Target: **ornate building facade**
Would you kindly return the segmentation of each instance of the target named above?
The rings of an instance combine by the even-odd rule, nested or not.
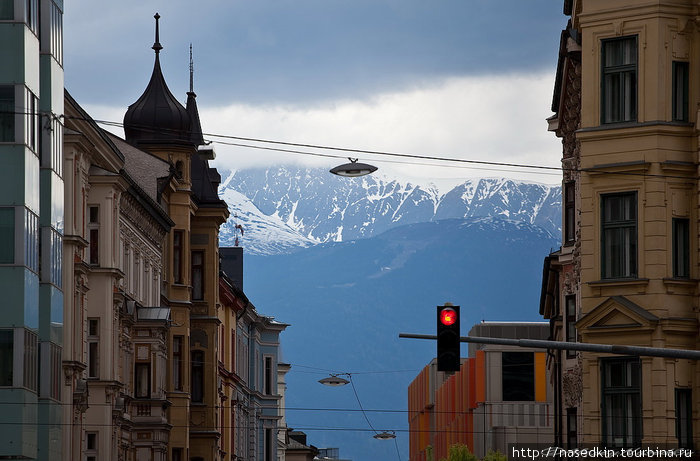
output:
[[[698,285],[699,273],[698,188],[698,83],[700,31],[697,24],[698,5],[695,1],[565,0],[563,12],[571,18],[563,35],[550,129],[563,139],[564,195],[563,218],[564,246],[546,260],[541,313],[552,320],[553,338],[571,341],[698,350]],[[578,352],[569,359],[559,359],[560,415],[565,415],[565,424],[559,423],[559,441],[565,438],[570,446],[579,443],[602,444],[609,447],[660,444],[688,447],[695,445],[700,422],[697,417],[699,368],[695,361],[643,356],[616,356]]]
[[[158,172],[165,178],[169,171],[168,163],[152,158],[141,159],[145,154],[100,129],[84,110],[66,93],[66,139],[65,150],[66,184],[65,192],[66,226],[64,245],[64,286],[73,288],[65,303],[66,344],[63,359],[65,375],[64,400],[73,403],[73,411],[64,415],[64,459],[166,460],[170,428],[167,416],[168,402],[166,396],[167,364],[167,338],[170,325],[170,310],[162,305],[160,297],[164,243],[172,224],[166,212],[156,201]],[[154,175],[139,175],[146,165]]]
[[[228,218],[228,207],[216,194],[220,177],[214,168],[209,167],[208,160],[213,158],[213,150],[205,148],[193,88],[187,94],[187,106],[183,107],[167,88],[161,69],[159,55],[163,47],[159,41],[159,15],[156,14],[155,62],[150,82],[141,97],[129,107],[124,117],[125,140],[127,144],[169,164],[171,172],[157,183],[158,199],[174,224],[165,240],[161,301],[170,308],[171,322],[167,337],[168,363],[165,396],[171,405],[168,409],[168,420],[171,428],[167,455],[171,461],[219,460],[219,444],[221,438],[217,359],[219,320],[219,262],[218,245],[219,227]]]
[[[238,255],[234,281],[219,269],[219,227],[228,217],[228,206],[216,194],[220,176],[209,164],[214,151],[205,146],[192,84],[184,108],[169,91],[160,69],[158,18],[156,14],[155,62],[151,79],[142,96],[130,106],[124,118],[125,140],[103,130],[66,91],[60,102],[66,129],[53,118],[43,126],[52,134],[41,138],[53,156],[39,159],[24,146],[16,147],[28,161],[25,192],[40,183],[41,199],[28,197],[28,207],[10,209],[19,231],[0,215],[0,236],[14,244],[12,253],[0,251],[2,269],[12,274],[2,282],[15,284],[11,297],[24,295],[26,327],[0,328],[0,388],[0,394],[22,388],[21,404],[7,409],[23,408],[21,425],[0,435],[0,458],[136,461],[223,461],[243,459],[270,461],[285,453],[278,439],[281,399],[277,378],[287,369],[279,363],[279,334],[288,326],[258,313],[242,291],[242,248],[233,249]],[[12,111],[12,131],[28,143],[33,117],[19,117]],[[0,112],[0,135],[10,121]],[[6,167],[15,180],[23,175]],[[33,215],[35,207],[47,215]],[[27,90],[13,87],[14,94]],[[55,238],[58,227],[64,235]]]
[[[220,324],[220,339],[218,365],[222,436],[220,447],[220,460],[227,461],[246,459],[261,461],[275,461],[284,456],[285,444],[280,444],[279,433],[284,430],[282,405],[283,391],[280,387],[280,379],[288,369],[288,365],[279,363],[280,353],[279,335],[288,325],[259,314],[240,288],[242,284],[222,273],[220,279],[221,308],[219,312]],[[222,248],[222,252],[237,251],[242,257],[242,248]],[[224,263],[224,272],[231,267]]]

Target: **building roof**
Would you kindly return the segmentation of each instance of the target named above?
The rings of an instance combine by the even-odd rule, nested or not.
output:
[[[221,177],[215,167],[210,169],[208,161],[198,154],[191,155],[191,170],[192,192],[196,201],[199,206],[219,207],[228,209],[226,203],[218,197],[218,187],[221,181]]]
[[[155,61],[151,78],[144,92],[138,100],[129,107],[124,117],[124,129],[127,142],[134,145],[142,143],[169,141],[190,141],[191,118],[187,111],[173,95],[170,91],[163,76],[159,59],[159,51],[163,48],[159,41],[158,21],[160,16],[156,13],[156,36],[153,48],[155,52]]]
[[[129,175],[153,201],[158,202],[159,198],[158,187],[159,183],[158,179],[167,177],[170,172],[170,164],[156,156],[132,146],[124,140],[113,134],[107,133],[109,137],[125,159],[124,168]]]

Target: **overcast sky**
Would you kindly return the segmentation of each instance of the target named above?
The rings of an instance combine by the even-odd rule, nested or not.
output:
[[[65,86],[94,118],[121,122],[127,107],[142,95],[153,67],[154,13],[160,13],[161,65],[170,90],[184,103],[189,84],[189,43],[194,47],[195,90],[205,133],[358,149],[477,160],[559,166],[561,142],[547,130],[560,32],[566,23],[561,0],[265,0],[138,1],[104,2],[73,0],[65,3]],[[359,158],[379,166],[384,175],[407,176],[422,182],[450,178],[454,181],[473,176],[506,176],[556,184],[561,176],[527,172],[448,167],[388,163],[373,155],[355,154]],[[218,144],[216,166],[229,168],[301,162],[331,168],[342,161],[295,154],[271,152]],[[324,152],[307,148],[294,148],[305,152]]]

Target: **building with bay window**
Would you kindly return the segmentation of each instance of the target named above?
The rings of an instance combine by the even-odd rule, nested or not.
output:
[[[0,0],[0,153],[0,286],[4,296],[3,314],[0,320],[0,401],[5,402],[0,413],[0,456],[20,459],[57,459],[61,457],[62,405],[61,387],[62,377],[61,357],[63,344],[63,289],[61,273],[63,222],[63,176],[62,165],[63,131],[63,99],[62,0]]]
[[[218,348],[219,342],[219,226],[225,222],[229,213],[226,203],[218,197],[219,173],[207,163],[214,158],[214,151],[204,143],[191,77],[186,106],[182,105],[170,91],[165,81],[160,62],[159,17],[156,13],[155,41],[152,47],[155,53],[151,79],[142,94],[126,111],[124,118],[125,145],[141,153],[139,159],[155,159],[167,163],[169,169],[154,185],[159,203],[172,221],[172,226],[163,244],[163,259],[159,297],[161,303],[169,308],[170,321],[165,342],[168,353],[167,374],[163,396],[168,402],[167,414],[170,430],[165,457],[171,461],[220,460],[221,410],[219,406]],[[128,280],[139,291],[139,280]],[[152,170],[143,167],[142,174],[153,175]],[[124,255],[130,261],[136,256]]]
[[[700,63],[697,52],[700,40],[695,1],[631,1],[564,0],[563,5],[568,24],[561,37],[550,128],[562,141],[563,189],[562,248],[545,258],[540,313],[550,321],[550,338],[563,341],[690,349],[698,349],[698,281],[700,277],[698,214],[698,116]],[[571,447],[581,444],[602,444],[608,447],[653,444],[686,447],[697,445],[700,429],[697,413],[699,364],[687,360],[555,351],[548,360],[555,386],[555,444]]]
[[[64,286],[70,288],[65,299],[64,321],[65,325],[63,400],[65,404],[63,431],[63,459],[153,460],[166,461],[170,429],[167,411],[170,405],[166,397],[168,356],[167,339],[170,327],[170,310],[160,297],[165,239],[173,224],[158,199],[158,185],[170,172],[169,164],[132,147],[120,139],[102,130],[66,91],[65,102],[65,186]]]

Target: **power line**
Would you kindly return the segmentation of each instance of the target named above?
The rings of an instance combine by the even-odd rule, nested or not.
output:
[[[451,415],[462,416],[472,414],[479,414],[475,409],[463,410],[432,410],[428,412],[421,410],[394,409],[342,408],[322,407],[279,407],[280,410],[292,412],[296,411],[305,412],[312,412],[369,413],[394,414],[420,414],[418,413],[441,415]],[[193,408],[200,409],[233,410],[246,407],[240,407],[228,405],[203,405],[199,404],[195,406],[191,405],[169,405],[168,408]],[[488,415],[507,416],[518,416],[522,415],[527,416],[523,411],[514,411],[489,411]],[[34,405],[46,405],[46,402],[0,402],[0,405],[19,405],[23,406]],[[90,403],[87,407],[113,407],[113,403]],[[73,406],[72,403],[57,402],[53,401],[49,405]],[[621,416],[618,418],[624,418],[627,416]]]
[[[488,166],[539,170],[539,174],[555,174],[546,171],[556,171],[557,176],[560,172],[585,172],[595,174],[607,174],[629,176],[642,176],[646,178],[666,178],[690,180],[699,180],[698,176],[686,176],[616,171],[609,171],[593,169],[566,168],[562,166],[558,167],[523,163],[501,162],[463,159],[433,155],[422,155],[406,153],[342,147],[308,143],[301,143],[212,133],[203,133],[204,136],[250,142],[317,149],[356,154],[363,154],[424,160],[428,160]],[[217,143],[247,148],[276,151],[314,156],[336,158],[347,158],[343,156],[277,148],[273,148],[236,143],[231,143],[215,140]],[[123,123],[103,120],[93,120],[96,123],[123,128]],[[134,126],[134,128],[143,130],[156,131],[149,127]],[[420,165],[420,163],[411,162],[406,164],[415,165]],[[429,164],[428,166],[447,166],[441,165]],[[450,168],[459,167],[456,165],[449,165]],[[492,170],[496,171],[513,171],[511,170]],[[67,116],[65,118],[77,118]],[[392,163],[385,160],[381,161]]]
[[[530,169],[538,170],[538,174],[549,174],[558,176],[560,172],[571,172],[642,177],[646,179],[660,178],[667,179],[678,179],[696,181],[700,178],[696,176],[685,176],[626,171],[611,171],[595,168],[570,168],[522,163],[500,162],[464,159],[434,155],[422,155],[406,153],[334,146],[306,143],[300,143],[213,133],[203,133],[204,136],[250,142],[335,151],[353,154],[363,154],[423,160],[430,160],[461,164],[469,164],[469,167],[454,165],[430,164],[411,162],[391,161],[372,158],[371,161],[379,161],[387,163],[441,167],[478,169],[482,170],[521,173],[531,174],[531,171],[515,171],[511,168]],[[244,148],[271,151],[329,158],[348,158],[342,155],[336,155],[325,153],[302,151],[281,148],[267,147],[213,140],[212,142]],[[65,119],[80,120],[115,127],[124,128],[123,123],[118,122],[65,115],[58,116]],[[180,134],[178,130],[160,128],[156,130],[151,127],[135,125],[132,127],[141,131]],[[29,115],[33,114],[28,112],[22,112],[0,111],[0,114],[7,113]],[[477,165],[507,168],[503,169],[479,168],[472,165]],[[56,116],[54,114],[40,113],[36,114]]]
[[[87,428],[98,427],[114,428],[121,426],[115,423],[59,422],[34,422],[30,423],[13,421],[2,421],[0,426],[67,426]],[[485,429],[468,431],[453,429],[416,429],[386,428],[382,430],[406,434],[491,434],[496,427],[491,427],[489,431]],[[368,428],[309,425],[298,425],[287,422],[286,427],[276,427],[275,430],[283,430],[287,428],[293,428],[294,430],[313,431],[369,432],[374,432]],[[260,429],[262,425],[219,425],[213,426],[207,425],[193,426],[189,424],[183,425],[164,423],[171,428],[187,428],[194,431],[199,430],[217,431],[223,429]],[[522,433],[523,426],[498,426],[499,434],[517,434]],[[527,428],[548,433],[552,429],[548,426],[526,426]],[[602,437],[602,432],[578,432],[578,436]],[[666,439],[677,442],[676,436],[667,434]],[[156,427],[159,423],[147,422],[148,427]],[[138,424],[131,420],[130,424],[136,429]]]

